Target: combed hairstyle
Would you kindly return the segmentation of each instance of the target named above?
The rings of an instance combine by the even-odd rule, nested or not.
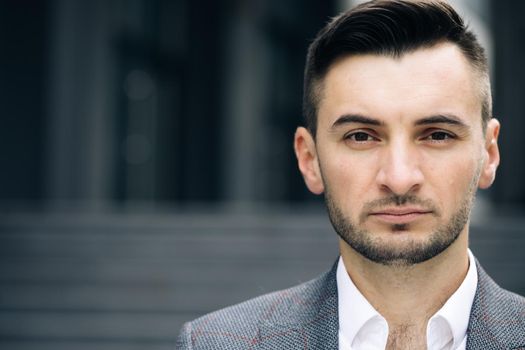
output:
[[[317,117],[319,104],[323,94],[323,80],[332,64],[339,58],[350,55],[375,54],[397,58],[421,48],[428,48],[443,42],[449,42],[457,45],[477,73],[480,84],[480,97],[482,105],[482,125],[484,131],[488,120],[492,117],[492,104],[487,59],[483,48],[458,14],[450,5],[443,1],[405,0],[374,0],[357,6],[331,20],[317,35],[309,47],[307,55],[304,76],[303,111],[307,128],[315,138],[317,127]]]

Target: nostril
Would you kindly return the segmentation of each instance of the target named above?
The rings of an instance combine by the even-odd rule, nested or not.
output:
[[[394,194],[401,195],[412,192],[417,191],[421,188],[423,181],[423,175],[419,170],[413,169],[412,170],[400,172],[401,171],[394,171],[390,172],[384,171],[378,174],[377,180],[381,191]]]

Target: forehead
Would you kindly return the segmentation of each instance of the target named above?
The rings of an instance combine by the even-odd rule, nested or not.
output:
[[[481,121],[481,101],[479,95],[479,79],[475,70],[470,64],[457,46],[449,43],[444,43],[429,48],[419,49],[396,58],[388,56],[371,54],[342,57],[331,66],[323,80],[321,98],[319,105],[318,122],[320,127],[336,119],[341,115],[350,113],[361,114],[390,122],[438,114],[453,114],[465,119],[474,118]]]

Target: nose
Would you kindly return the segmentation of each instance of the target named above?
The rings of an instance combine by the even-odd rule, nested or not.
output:
[[[413,194],[419,190],[423,183],[424,177],[420,167],[420,162],[415,145],[410,145],[409,142],[397,142],[386,146],[380,160],[380,167],[377,176],[377,182],[381,190],[392,194],[401,195]]]

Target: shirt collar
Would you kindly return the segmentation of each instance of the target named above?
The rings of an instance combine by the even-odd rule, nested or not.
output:
[[[377,340],[384,344],[383,349],[386,344],[388,333],[388,326],[385,319],[379,314],[357,288],[349,276],[343,262],[341,256],[338,263],[337,272],[338,304],[340,337],[342,336],[345,342],[351,345],[359,331],[370,321],[377,320],[385,325],[382,332],[387,334],[376,334]]]
[[[473,253],[468,249],[469,265],[466,277],[459,287],[436,314],[431,317],[427,326],[427,338],[430,348],[443,348],[444,345],[452,343],[452,349],[457,348],[465,338],[471,309],[477,286],[477,269]],[[382,349],[386,344],[388,333],[388,325],[386,321],[368,301],[357,288],[349,276],[344,265],[341,256],[338,261],[337,274],[339,329],[340,338],[350,345],[354,343],[354,340],[363,327],[367,326],[372,322],[383,325],[381,333],[376,333],[375,343],[383,344]]]
[[[439,319],[446,321],[453,336],[453,342],[452,349],[456,349],[462,342],[466,336],[470,313],[476,290],[478,277],[475,259],[469,248],[468,252],[469,260],[469,267],[465,278],[459,287],[446,302],[429,321],[427,328],[427,339],[432,339],[431,335],[434,324],[442,321],[436,321]]]

